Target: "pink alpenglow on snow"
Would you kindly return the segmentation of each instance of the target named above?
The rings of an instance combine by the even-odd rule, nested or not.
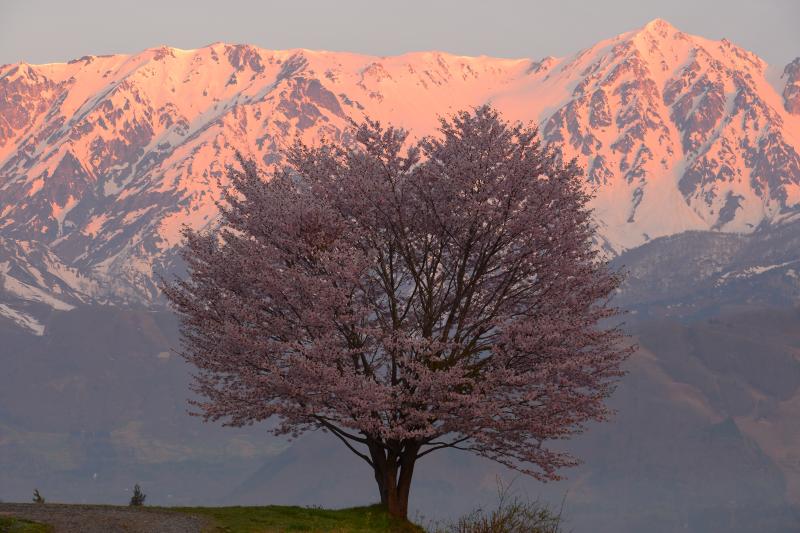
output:
[[[195,404],[206,418],[237,426],[277,417],[275,433],[295,435],[318,428],[331,433],[372,467],[383,502],[394,516],[406,517],[415,462],[434,451],[450,447],[474,452],[542,480],[557,479],[560,468],[576,464],[577,458],[548,447],[548,442],[581,432],[587,422],[606,419],[610,412],[604,403],[622,373],[619,366],[631,351],[618,328],[601,328],[598,322],[616,315],[606,300],[621,282],[592,245],[594,230],[579,168],[541,145],[535,129],[505,122],[491,107],[483,107],[442,120],[437,135],[410,144],[404,131],[367,121],[355,130],[356,149],[324,141],[314,148],[299,141],[285,154],[290,167],[264,180],[253,162],[240,159],[242,170],[231,169],[221,208],[222,227],[205,233],[186,229],[184,253],[190,277],[164,284],[164,291],[183,319],[183,356],[199,369],[194,388],[203,398]]]
[[[280,51],[218,42],[192,51],[159,46],[134,55],[86,56],[67,63],[1,65],[0,75],[0,249],[14,250],[4,289],[13,297],[4,301],[0,314],[30,332],[42,334],[46,315],[35,310],[42,301],[74,306],[90,302],[161,306],[156,274],[175,271],[183,224],[199,230],[217,225],[218,178],[225,180],[225,167],[239,152],[267,167],[281,160],[283,149],[297,135],[310,144],[324,138],[345,142],[350,119],[360,122],[367,116],[410,130],[414,136],[431,134],[437,126],[436,115],[490,103],[511,119],[537,123],[544,143],[558,148],[585,168],[585,187],[595,192],[591,201],[598,242],[611,257],[661,237],[692,231],[747,233],[792,222],[800,217],[800,62],[773,66],[728,40],[715,41],[681,31],[662,20],[657,20],[564,57],[520,58],[467,57],[432,51],[388,57],[297,49]],[[18,243],[28,243],[33,251],[23,252]]]

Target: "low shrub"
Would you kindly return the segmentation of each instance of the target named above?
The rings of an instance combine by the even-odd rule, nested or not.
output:
[[[129,505],[136,507],[143,506],[146,498],[146,495],[143,493],[139,484],[135,484],[132,495],[130,500]]]

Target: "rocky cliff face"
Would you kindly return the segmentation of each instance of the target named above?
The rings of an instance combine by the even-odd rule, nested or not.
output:
[[[783,91],[784,105],[787,112],[796,115],[800,115],[800,56],[785,67],[782,78],[786,80]]]
[[[510,118],[536,121],[546,142],[561,145],[566,157],[576,157],[586,170],[587,186],[597,191],[594,206],[603,245],[615,254],[661,236],[692,230],[748,232],[762,224],[778,224],[797,216],[800,196],[800,115],[795,114],[797,62],[786,68],[786,88],[781,96],[766,80],[764,61],[731,43],[687,35],[660,19],[642,28],[605,41],[569,57],[537,60],[464,57],[432,52],[383,57],[303,50],[275,51],[218,43],[194,51],[159,47],[134,55],[88,56],[63,64],[1,66],[0,80],[0,237],[11,243],[28,243],[53,260],[46,264],[28,254],[31,267],[50,274],[30,285],[59,300],[58,286],[76,300],[152,305],[159,300],[153,273],[174,268],[180,226],[203,227],[215,221],[218,184],[237,150],[267,167],[279,161],[281,148],[298,136],[310,141],[323,136],[347,141],[347,119],[368,116],[401,125],[420,135],[433,132],[438,114],[492,101]],[[8,268],[0,301],[31,324],[36,318],[13,287],[18,279]],[[21,254],[0,250],[0,265],[19,263]]]

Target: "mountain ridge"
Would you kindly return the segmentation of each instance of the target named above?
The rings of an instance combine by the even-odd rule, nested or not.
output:
[[[799,69],[787,65],[779,87],[768,83],[765,61],[726,40],[714,41],[686,34],[659,18],[638,29],[600,42],[571,56],[534,60],[460,56],[432,51],[382,57],[301,49],[270,51],[251,46],[216,43],[192,51],[160,46],[132,55],[86,56],[69,62],[40,65],[16,64],[0,66],[0,237],[9,242],[29,242],[48,256],[87,281],[80,286],[68,280],[27,283],[57,300],[59,287],[79,301],[98,300],[149,306],[160,301],[153,273],[175,270],[181,225],[199,228],[215,223],[218,179],[225,179],[225,168],[238,150],[266,167],[280,162],[280,150],[296,135],[311,143],[321,136],[348,142],[347,120],[367,116],[408,128],[414,136],[433,133],[438,115],[491,101],[510,119],[537,122],[544,142],[561,146],[566,157],[576,157],[586,170],[587,186],[595,191],[594,207],[602,245],[613,255],[658,237],[693,230],[749,233],[762,224],[781,224],[800,215],[800,118],[793,103]],[[24,315],[28,300],[12,290],[20,281],[6,268],[0,302]],[[25,252],[0,254],[0,264],[22,263]],[[52,270],[37,257],[23,269]]]

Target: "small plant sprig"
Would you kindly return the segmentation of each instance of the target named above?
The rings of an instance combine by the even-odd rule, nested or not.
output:
[[[561,510],[556,513],[548,506],[535,500],[521,499],[516,496],[510,491],[510,486],[503,485],[502,480],[498,479],[498,503],[495,509],[487,510],[480,508],[462,517],[458,521],[445,524],[433,524],[432,531],[436,533],[561,533],[563,522]]]
[[[146,498],[146,495],[143,493],[139,484],[135,484],[132,495],[130,500],[129,505],[136,507],[143,506]]]

